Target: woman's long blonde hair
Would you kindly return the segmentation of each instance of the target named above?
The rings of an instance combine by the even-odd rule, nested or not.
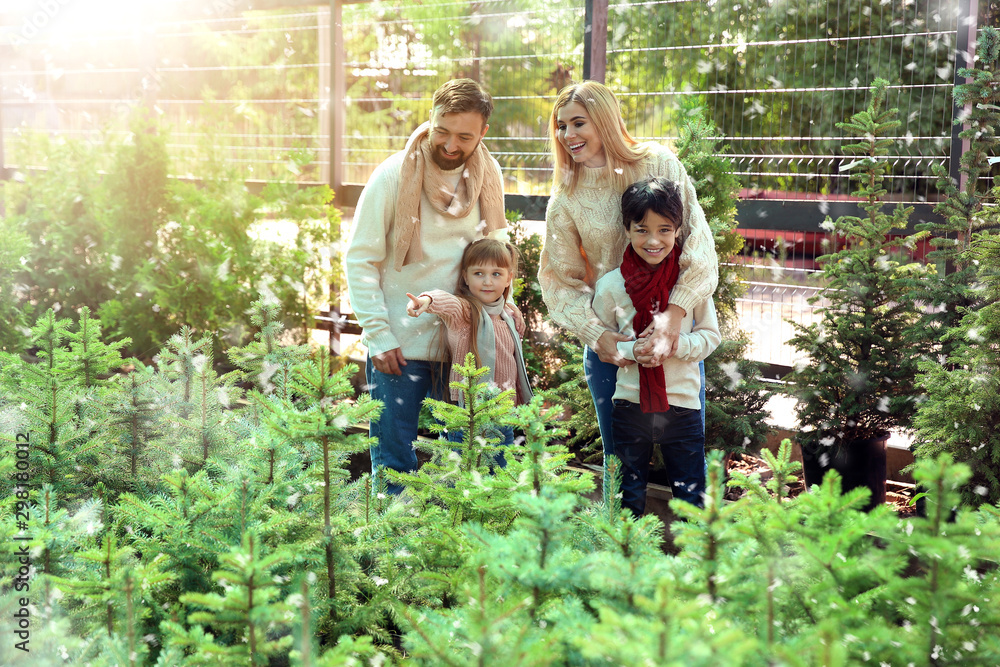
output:
[[[561,90],[552,110],[549,127],[550,142],[554,168],[552,192],[564,190],[570,194],[574,192],[584,167],[574,161],[558,138],[557,115],[560,109],[571,103],[578,103],[587,111],[599,137],[606,157],[605,176],[619,193],[645,174],[640,173],[640,162],[650,153],[629,132],[623,120],[619,103],[613,93],[603,84],[593,81],[585,81],[568,85]]]

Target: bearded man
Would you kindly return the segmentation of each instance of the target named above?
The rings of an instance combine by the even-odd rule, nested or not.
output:
[[[447,400],[449,368],[438,333],[438,319],[407,317],[408,292],[417,294],[434,289],[453,290],[457,284],[459,263],[465,246],[484,236],[507,240],[502,175],[499,165],[482,143],[494,105],[490,96],[472,79],[455,79],[444,84],[434,93],[430,118],[413,132],[403,151],[394,154],[377,167],[360,195],[344,260],[350,303],[363,330],[362,341],[368,348],[366,372],[370,394],[385,405],[380,417],[370,425],[370,435],[378,440],[371,447],[372,471],[377,474],[381,468],[410,472],[418,468],[413,442],[417,439],[418,418],[424,397]],[[390,482],[389,491],[397,494],[403,487]]]

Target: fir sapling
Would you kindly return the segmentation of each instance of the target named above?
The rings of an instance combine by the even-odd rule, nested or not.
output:
[[[104,384],[109,374],[123,364],[121,350],[131,344],[131,339],[124,338],[108,344],[103,340],[100,320],[92,317],[89,307],[83,306],[79,311],[77,324],[65,333],[68,344],[68,353],[66,363],[67,371],[78,379],[81,385],[88,389]]]
[[[142,553],[161,553],[168,559],[163,567],[177,576],[176,585],[165,592],[166,604],[174,603],[180,593],[188,591],[207,592],[212,586],[208,574],[217,566],[219,553],[237,543],[239,536],[233,534],[230,508],[224,501],[233,491],[217,483],[203,470],[193,474],[183,468],[161,476],[159,494],[125,493],[120,496],[115,511],[116,520],[133,539],[135,547]]]
[[[591,603],[597,614],[597,620],[588,624],[585,632],[574,632],[569,639],[580,655],[582,664],[651,665],[671,667],[768,664],[759,660],[758,642],[740,626],[737,619],[726,618],[706,596],[689,596],[680,590],[674,578],[661,570],[647,572],[653,589],[649,594],[636,596],[634,605],[624,609],[606,604],[603,598]]]
[[[462,587],[459,597],[465,603],[455,608],[446,610],[416,610],[400,606],[399,612],[409,630],[404,647],[409,658],[423,663],[457,667],[501,665],[524,665],[541,666],[563,664],[552,633],[531,622],[526,614],[531,598],[497,595],[489,573],[492,568],[481,565],[474,570],[474,579]]]
[[[729,553],[729,545],[737,538],[734,523],[737,511],[736,506],[725,503],[724,498],[725,487],[721,461],[723,455],[719,452],[710,452],[707,456],[706,487],[703,507],[699,508],[674,498],[670,503],[671,508],[682,521],[672,524],[671,529],[674,533],[675,544],[683,549],[682,558],[693,558],[697,565],[691,579],[695,594],[707,594],[712,601],[716,601],[722,593],[720,589],[720,574],[726,566],[726,559]]]
[[[856,451],[865,442],[884,436],[892,428],[909,426],[918,402],[915,379],[920,351],[928,348],[929,335],[921,324],[919,309],[909,296],[908,279],[925,274],[925,268],[899,260],[898,246],[911,246],[929,233],[921,232],[894,241],[889,234],[906,229],[912,208],[899,204],[889,212],[883,210],[886,191],[883,182],[890,165],[886,157],[896,141],[891,134],[898,129],[897,110],[884,108],[890,83],[878,78],[872,86],[868,107],[837,126],[859,139],[842,147],[845,152],[857,158],[847,166],[866,215],[861,217],[845,216],[825,223],[846,246],[820,258],[827,283],[811,302],[826,301],[816,309],[818,320],[807,325],[793,323],[797,332],[790,341],[795,349],[808,355],[808,360],[796,365],[788,377],[790,389],[797,399],[796,414],[802,428],[799,437],[805,455],[820,461],[838,451]]]
[[[186,325],[167,341],[164,348],[154,360],[160,370],[174,385],[180,387],[179,395],[180,405],[178,411],[182,418],[186,418],[192,407],[192,398],[194,390],[194,378],[196,364],[204,366],[204,359],[212,359],[212,336],[206,335],[196,339],[193,330]]]
[[[169,444],[158,442],[164,427],[164,394],[154,369],[136,361],[134,368],[126,374],[115,376],[103,400],[107,418],[100,435],[108,453],[105,473],[107,482],[115,488],[132,487],[154,482],[159,474],[182,463],[197,464],[194,458],[186,458]]]
[[[326,348],[318,348],[309,361],[294,365],[289,379],[286,396],[267,397],[260,394],[255,398],[264,412],[263,420],[272,429],[297,445],[304,454],[310,482],[305,491],[317,494],[320,508],[318,543],[322,548],[328,598],[327,603],[330,620],[335,623],[350,616],[339,608],[338,598],[343,595],[345,601],[352,598],[350,592],[338,589],[338,572],[343,569],[354,571],[357,566],[349,552],[341,552],[341,548],[349,546],[341,537],[347,520],[339,510],[343,492],[347,489],[349,474],[344,468],[348,455],[369,449],[368,436],[352,430],[359,423],[375,419],[382,405],[365,394],[356,401],[345,400],[354,393],[349,379],[357,370],[352,364],[333,374],[334,359]]]
[[[281,312],[280,304],[268,296],[263,296],[253,302],[251,310],[251,322],[259,329],[252,341],[241,347],[232,347],[227,352],[229,359],[237,369],[234,373],[241,381],[250,383],[266,394],[277,391],[282,398],[290,399],[286,389],[293,368],[299,363],[308,359],[310,354],[308,346],[300,345],[281,345],[281,336],[285,326],[280,318]]]
[[[896,660],[916,664],[997,664],[1000,659],[1000,640],[996,631],[1000,624],[1000,580],[997,555],[1000,551],[1000,524],[996,510],[979,512],[961,504],[959,491],[968,481],[971,472],[967,465],[954,462],[950,455],[942,454],[935,459],[918,461],[913,476],[925,492],[926,517],[915,518],[893,531],[881,531],[887,551],[908,563],[912,576],[896,578],[890,582],[887,597],[894,601],[895,623],[898,629],[891,649]]]
[[[165,622],[169,643],[196,651],[219,656],[231,664],[268,665],[270,656],[285,654],[293,638],[286,630],[290,617],[290,609],[286,603],[276,600],[281,590],[274,580],[273,570],[292,559],[286,548],[266,549],[252,531],[243,536],[240,546],[219,557],[220,568],[212,573],[212,578],[222,589],[223,593],[184,593],[179,600],[193,610],[187,616],[188,628],[174,622]],[[228,636],[229,640],[223,645],[219,640],[220,636]]]
[[[199,461],[204,466],[210,455],[216,454],[233,443],[233,433],[229,426],[233,416],[230,409],[240,397],[241,391],[232,385],[232,380],[220,378],[213,367],[210,356],[198,355],[193,358],[189,376],[183,384],[189,391],[188,398],[178,406],[179,410],[168,412],[174,436],[172,440],[176,448],[184,453],[186,459]]]
[[[437,433],[462,432],[462,442],[453,442],[442,437],[415,441],[414,447],[429,454],[431,458],[412,474],[387,471],[390,480],[404,485],[421,506],[436,502],[447,510],[452,527],[469,520],[492,524],[497,521],[508,524],[515,514],[508,491],[510,472],[498,465],[498,457],[503,456],[508,467],[520,454],[517,444],[509,448],[501,448],[502,435],[496,426],[511,423],[514,390],[499,391],[482,380],[489,369],[476,367],[474,356],[470,352],[464,363],[453,367],[461,379],[451,384],[460,391],[461,400],[458,405],[432,399],[425,400],[437,422],[430,427]]]
[[[919,384],[927,391],[928,400],[921,404],[915,419],[915,450],[917,459],[934,460],[941,452],[969,466],[971,474],[962,490],[962,499],[971,505],[996,504],[1000,499],[1000,434],[996,427],[1000,417],[1000,324],[1000,235],[982,233],[973,240],[967,255],[977,270],[978,297],[983,302],[980,308],[967,310],[957,326],[946,332],[945,339],[953,350],[943,364],[930,360],[920,364]]]
[[[960,158],[961,182],[956,183],[943,165],[935,164],[932,168],[940,192],[945,196],[934,209],[944,220],[920,224],[916,228],[928,231],[933,235],[929,242],[934,248],[927,256],[939,266],[938,279],[913,281],[915,297],[932,306],[925,314],[929,325],[940,335],[957,326],[966,312],[984,303],[974,288],[977,270],[974,256],[969,252],[975,235],[1000,223],[994,202],[997,192],[989,185],[994,157],[1000,147],[996,129],[1000,123],[1000,33],[993,27],[985,26],[978,33],[974,67],[959,69],[958,76],[966,78],[966,82],[955,86],[953,93],[956,106],[965,108],[954,123],[963,127],[958,136],[968,143]],[[944,359],[948,357],[958,340],[952,337],[944,337],[937,341]]]

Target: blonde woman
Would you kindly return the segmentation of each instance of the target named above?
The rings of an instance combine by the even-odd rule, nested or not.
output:
[[[621,221],[621,196],[629,185],[649,176],[662,176],[674,182],[679,189],[684,209],[677,238],[682,250],[679,262],[680,274],[670,294],[669,305],[640,336],[653,337],[652,354],[636,360],[648,368],[658,366],[675,353],[683,317],[713,295],[718,281],[718,263],[714,240],[696,196],[695,188],[681,163],[669,148],[655,142],[641,143],[632,137],[625,125],[617,99],[606,86],[590,80],[564,87],[553,106],[549,127],[554,167],[552,191],[546,214],[546,231],[538,278],[551,319],[577,336],[586,347],[584,355],[585,374],[596,408],[605,457],[614,452],[611,416],[618,367],[631,363],[618,354],[617,343],[627,338],[600,320],[592,308],[593,287],[599,278],[620,266],[628,239]]]

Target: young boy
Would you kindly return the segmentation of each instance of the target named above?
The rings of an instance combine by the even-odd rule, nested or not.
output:
[[[622,463],[622,505],[639,517],[644,511],[650,464],[654,443],[660,444],[674,496],[701,507],[705,483],[704,433],[699,395],[701,384],[698,362],[708,357],[721,341],[714,305],[711,297],[683,317],[677,352],[660,366],[651,366],[652,338],[639,338],[617,344],[624,358],[638,362],[618,369],[613,414],[615,453]],[[672,182],[661,177],[649,177],[628,187],[622,197],[622,218],[629,242],[620,268],[605,275],[596,282],[593,309],[607,328],[631,336],[644,331],[665,308],[679,272],[680,242],[675,238],[682,218],[682,204],[679,191]]]

